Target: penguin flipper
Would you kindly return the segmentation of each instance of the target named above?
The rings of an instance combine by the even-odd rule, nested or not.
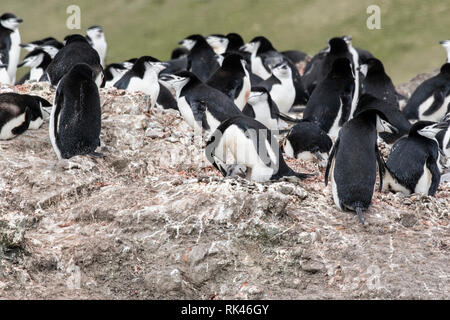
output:
[[[338,147],[340,139],[338,138],[332,148],[329,155],[326,169],[325,174],[325,183],[326,187],[328,183],[329,172],[331,167],[331,164],[332,162]]]
[[[285,121],[295,123],[300,123],[305,121],[302,119],[296,119],[284,114],[280,112],[278,112],[277,115],[279,118]]]
[[[201,100],[197,101],[198,100],[191,100],[190,103],[191,110],[192,110],[195,121],[200,122],[202,126],[205,130],[210,130],[206,117],[207,104],[205,101]]]
[[[379,149],[377,144],[375,144],[375,149],[377,164],[378,164],[379,176],[380,181],[379,182],[379,192],[383,191],[382,190],[383,182],[383,178],[385,171],[386,165],[384,160],[380,153]]]
[[[438,188],[440,181],[441,175],[440,171],[438,167],[436,158],[432,157],[428,157],[426,165],[432,175],[431,184],[428,191],[428,195],[433,196],[436,192]]]
[[[11,133],[15,135],[19,135],[25,132],[28,128],[30,123],[31,117],[31,112],[29,108],[30,107],[26,107],[25,112],[25,117],[24,122],[20,125],[16,127],[11,130]]]
[[[431,115],[432,114],[436,112],[442,105],[444,101],[445,97],[444,92],[442,87],[438,89],[433,93],[434,100],[432,104],[423,114],[425,116]]]
[[[340,96],[340,98],[342,105],[342,110],[341,117],[339,121],[339,126],[343,126],[344,123],[349,120],[350,115],[351,111],[353,95],[354,90],[353,86],[351,86],[345,90]]]

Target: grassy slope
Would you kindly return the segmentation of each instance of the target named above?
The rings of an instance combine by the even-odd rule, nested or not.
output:
[[[436,41],[449,38],[450,20],[450,2],[437,0],[407,0],[385,1],[364,0],[340,1],[318,0],[172,0],[101,0],[91,1],[43,0],[39,1],[23,0],[2,0],[2,12],[13,12],[25,20],[21,28],[22,41],[26,42],[52,35],[60,39],[68,33],[83,32],[91,25],[98,24],[104,27],[109,47],[107,61],[112,62],[147,54],[163,59],[168,58],[171,51],[184,36],[194,33],[225,33],[235,31],[241,33],[246,41],[257,35],[266,35],[278,50],[299,49],[312,54],[326,45],[326,39],[336,35],[351,34],[356,46],[370,50],[384,62],[387,71],[396,83],[406,81],[418,73],[433,70],[439,67],[445,60],[444,50]],[[366,25],[366,7],[371,4],[379,4],[382,12],[382,30],[367,30]],[[65,23],[67,18],[66,7],[72,4],[78,4],[81,8],[82,30],[68,30]]]

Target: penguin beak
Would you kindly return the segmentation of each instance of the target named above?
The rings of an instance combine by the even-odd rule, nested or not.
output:
[[[437,123],[435,126],[435,128],[440,129],[447,129],[449,127],[449,123],[447,122],[439,122],[441,123]]]
[[[23,19],[19,18],[17,18],[16,21],[18,23],[22,23],[23,21]]]
[[[26,60],[24,60],[20,62],[17,66],[19,68],[25,65],[28,61]]]

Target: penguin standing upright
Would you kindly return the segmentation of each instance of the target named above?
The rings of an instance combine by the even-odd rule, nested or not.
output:
[[[354,60],[353,54],[349,50],[348,42],[341,37],[334,37],[328,41],[328,48],[322,50],[315,56],[312,59],[305,69],[305,73],[302,78],[305,87],[311,95],[316,86],[322,82],[327,76],[332,68],[334,61],[340,58],[347,58],[351,63],[352,72],[354,72],[353,60]]]
[[[96,84],[100,87],[102,80],[102,68],[99,55],[98,55],[97,51],[90,46],[87,40],[84,36],[77,34],[73,34],[65,37],[65,44],[63,48],[59,50],[47,68],[46,73],[52,85],[57,85],[61,78],[75,65],[81,63],[85,63],[89,65],[97,75],[95,80]]]
[[[335,60],[328,75],[315,89],[308,102],[303,115],[303,119],[317,123],[319,127],[333,138],[337,137],[338,132],[342,125],[350,118],[351,105],[354,92],[354,85],[355,85],[350,62],[347,58],[340,58]]]
[[[364,77],[362,81],[362,94],[367,93],[387,102],[387,103],[398,106],[398,102],[397,93],[395,88],[391,79],[385,72],[384,66],[381,61],[375,58],[370,58],[362,62],[361,67]]]
[[[75,64],[67,74],[63,76],[57,87],[53,106],[50,118],[49,133],[51,142],[58,159],[67,159],[77,155],[82,155],[87,154],[98,155],[95,151],[100,144],[101,120],[101,114],[100,99],[97,84],[93,81],[96,75],[89,65],[85,64]]]
[[[383,106],[384,102],[370,95],[362,95],[358,104],[359,111],[355,112],[355,116],[344,125],[339,132],[339,136],[332,148],[328,161],[325,176],[325,184],[328,185],[328,177],[331,176],[333,198],[336,205],[340,210],[348,209],[356,211],[361,222],[364,224],[364,220],[362,211],[367,209],[370,206],[376,181],[377,163],[378,165],[380,180],[380,191],[382,187],[382,172],[384,165],[377,144],[377,132],[381,132],[390,129],[384,125],[387,119],[383,112]]]
[[[9,77],[9,84],[14,84],[15,82],[17,66],[19,61],[20,53],[20,45],[21,41],[18,26],[23,21],[21,18],[17,18],[14,14],[10,13],[5,13],[0,16],[0,54],[3,54],[3,64],[7,65],[7,69]]]
[[[439,146],[435,136],[448,125],[445,123],[437,123],[429,121],[417,121],[411,128],[408,136],[402,138],[395,143],[386,162],[385,181],[384,189],[396,192],[400,192],[406,195],[413,193],[421,193],[429,195],[434,195],[438,187],[441,175],[439,168],[439,159],[440,157]]]
[[[92,26],[87,29],[86,33],[86,37],[90,45],[96,50],[99,55],[102,67],[105,67],[106,54],[107,50],[107,45],[103,29],[99,26]]]
[[[230,54],[225,57],[221,67],[211,76],[207,82],[208,85],[221,91],[231,98],[239,109],[242,110],[246,103],[251,90],[250,78],[245,66],[246,63],[240,54]]]
[[[52,106],[48,101],[38,96],[14,93],[4,93],[0,94],[0,140],[4,140],[11,139],[23,133],[28,129],[38,129],[49,116],[48,107]]]
[[[197,34],[189,37],[179,43],[188,48],[191,47],[190,51],[187,57],[187,70],[195,74],[202,82],[206,82],[212,75],[220,66],[219,62],[221,59],[214,51],[207,42],[203,36]]]
[[[160,85],[158,81],[158,74],[165,68],[166,64],[150,56],[143,56],[136,61],[131,69],[124,74],[113,86],[119,89],[122,89],[133,92],[140,91],[150,96],[151,103],[151,107],[155,106],[160,90]]]
[[[203,83],[200,80],[195,74],[187,71],[183,71],[172,75],[162,75],[160,80],[175,91],[179,111],[187,123],[193,128],[203,130],[207,132],[213,132],[219,125],[222,122],[228,118],[242,113],[234,103],[232,99],[222,92]]]
[[[283,61],[272,69],[272,76],[262,82],[257,85],[265,88],[270,92],[271,99],[277,104],[279,111],[283,113],[288,113],[294,103],[295,99],[296,93],[293,80],[292,71],[288,65],[288,61]]]
[[[252,73],[258,76],[264,80],[268,79],[272,74],[271,70],[271,66],[277,65],[285,59],[283,55],[276,50],[268,39],[262,36],[259,36],[254,38],[248,43],[241,47],[241,50],[250,53],[251,69]]]
[[[417,87],[410,98],[408,102],[402,111],[408,120],[413,121],[421,120],[437,122],[450,111],[450,63],[445,63],[440,69],[440,73],[433,77],[426,80]]]
[[[271,180],[277,180],[289,176],[296,177],[300,179],[308,178],[310,174],[297,173],[287,166],[277,141],[269,129],[259,122],[243,115],[239,115],[225,120],[217,128],[213,133],[207,143],[205,150],[208,159],[224,176],[228,175],[230,164],[227,164],[228,152],[234,157],[234,162],[231,166],[235,165],[242,166],[247,179],[259,182]]]

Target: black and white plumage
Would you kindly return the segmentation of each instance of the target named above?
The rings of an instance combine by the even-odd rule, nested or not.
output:
[[[65,37],[65,44],[63,48],[59,50],[47,68],[46,73],[52,85],[57,85],[61,78],[66,74],[67,74],[72,67],[77,64],[84,63],[88,64],[94,71],[97,75],[95,81],[99,87],[102,81],[102,71],[103,69],[101,65],[100,58],[96,50],[92,48],[84,36],[77,34],[73,34]]]
[[[442,40],[444,41],[439,41],[439,43],[443,46],[446,51],[447,56],[446,63],[450,63],[450,40]]]
[[[0,140],[6,140],[11,139],[23,133],[28,129],[38,129],[48,117],[50,113],[48,109],[51,105],[48,101],[38,96],[14,93],[2,93],[0,96]]]
[[[221,91],[231,98],[239,109],[242,110],[246,103],[251,90],[250,77],[245,66],[246,63],[240,54],[230,54],[225,57],[221,67],[210,77],[206,83],[210,86]]]
[[[443,157],[442,162],[443,166],[449,168],[450,166],[450,113],[448,113],[442,120],[442,122],[447,124],[447,127],[442,128],[438,133],[436,136],[436,138],[439,144],[439,148],[440,148],[443,154]]]
[[[279,130],[287,129],[287,123],[283,120],[287,118],[281,114],[277,105],[273,100],[268,90],[264,87],[253,87],[249,97],[247,104],[242,111],[242,113],[258,121],[271,130],[275,132]]]
[[[232,99],[222,92],[203,83],[200,80],[195,74],[187,71],[183,71],[173,75],[162,75],[160,80],[175,91],[179,110],[186,122],[193,128],[212,132],[218,127],[221,122],[230,117],[237,115],[242,114],[238,107],[234,103]]]
[[[136,61],[131,69],[124,74],[113,86],[117,88],[133,92],[140,91],[150,96],[150,106],[153,107],[156,103],[160,89],[158,78],[159,73],[165,68],[166,64],[150,56],[143,56]]]
[[[217,34],[209,35],[206,39],[208,43],[213,49],[217,54],[231,53],[235,53],[239,52],[240,47],[244,46],[244,41],[240,35],[236,33],[230,33],[226,35]]]
[[[160,88],[156,104],[156,106],[165,109],[171,109],[178,110],[178,107],[177,102],[175,98],[170,91],[164,84],[165,83],[160,83]]]
[[[411,128],[408,136],[402,138],[395,143],[386,162],[386,169],[384,179],[384,189],[396,192],[400,192],[406,195],[413,193],[421,193],[429,195],[434,195],[438,187],[441,175],[439,168],[439,160],[440,156],[438,143],[436,137],[440,130],[446,127],[446,123],[437,123],[429,121],[417,121]]]
[[[450,111],[450,63],[446,63],[440,68],[440,73],[433,77],[426,80],[417,87],[410,98],[408,102],[402,111],[408,120],[413,121],[419,120],[432,121],[437,122]]]
[[[353,62],[354,60],[354,53],[350,52],[347,41],[341,37],[336,37],[328,40],[328,48],[322,50],[312,58],[305,68],[305,72],[302,78],[305,87],[309,94],[312,94],[316,86],[322,82],[327,76],[332,68],[334,61],[340,58],[347,58],[351,63],[352,72],[354,68]]]
[[[293,126],[286,137],[283,142],[283,150],[285,154],[291,157],[303,160],[310,160],[317,159],[322,166],[325,166],[328,158],[328,155],[332,147],[333,143],[330,137],[315,123],[307,121],[301,121]]]
[[[284,113],[288,113],[294,104],[295,99],[296,95],[296,91],[294,85],[292,70],[289,65],[287,61],[283,61],[272,69],[272,74],[269,78],[258,84],[258,86],[266,88],[270,93],[271,98],[277,105],[280,112]]]
[[[92,26],[87,29],[86,33],[86,37],[90,45],[96,50],[99,55],[102,67],[105,67],[106,56],[107,48],[107,44],[104,33],[103,28],[99,26]]]
[[[333,138],[337,137],[338,132],[344,123],[349,119],[351,110],[351,105],[354,92],[354,80],[351,68],[351,62],[346,58],[340,58],[334,61],[331,71],[327,76],[315,89],[308,102],[303,115],[303,119],[317,123],[321,129]]]
[[[2,53],[0,53],[0,84],[9,84],[10,82],[10,80],[7,68],[8,67],[7,64],[3,63],[4,59],[5,61],[4,54]]]
[[[15,82],[17,67],[19,61],[20,53],[20,45],[21,41],[18,26],[23,21],[21,18],[17,18],[14,14],[10,13],[5,13],[0,16],[0,53],[2,56],[2,63],[7,66],[7,70],[9,77],[9,84],[14,84]]]
[[[196,34],[197,35],[192,35],[181,41],[180,40],[180,44],[190,50],[187,56],[187,70],[195,74],[202,82],[206,82],[219,67],[222,60],[222,57],[216,54],[210,46],[202,35]]]
[[[296,177],[303,180],[311,175],[294,172],[285,162],[281,151],[277,141],[269,129],[259,122],[243,115],[239,115],[225,120],[218,127],[213,133],[209,140],[205,149],[206,155],[209,161],[225,176],[230,175],[230,171],[234,171],[236,167],[240,168],[241,173],[249,180],[261,182],[271,180],[277,180],[287,176]],[[231,157],[234,159],[230,165],[228,160]]]
[[[113,86],[129,69],[122,63],[113,63],[106,66],[103,72],[104,75],[103,80],[101,87],[113,87]]]
[[[94,154],[96,149],[100,144],[101,120],[101,114],[100,99],[97,85],[94,80],[96,74],[88,64],[77,64],[62,78],[57,87],[53,106],[50,118],[49,134],[52,145],[58,159],[67,159],[77,155]]]
[[[251,55],[250,59],[251,63],[251,71],[256,75],[264,80],[268,79],[272,75],[271,69],[280,63],[285,59],[283,55],[276,50],[268,39],[262,36],[259,36],[254,38],[248,43],[241,47],[241,50],[250,53]]]
[[[336,205],[340,210],[350,209],[357,212],[360,220],[364,225],[363,211],[370,206],[374,190],[376,180],[377,164],[378,166],[380,181],[380,191],[383,183],[382,178],[382,172],[384,165],[377,144],[377,132],[381,132],[390,129],[384,125],[387,119],[383,112],[383,108],[384,102],[369,95],[362,95],[358,104],[358,108],[353,118],[344,124],[339,133],[339,137],[334,144],[329,157],[325,177],[325,183],[327,186],[329,176],[331,176],[333,198]]]
[[[40,81],[40,80],[44,74],[46,69],[52,60],[52,59],[48,53],[42,49],[36,49],[31,52],[25,56],[23,60],[18,66],[19,67],[25,66],[30,68],[29,76],[28,76],[27,80],[34,81]]]

